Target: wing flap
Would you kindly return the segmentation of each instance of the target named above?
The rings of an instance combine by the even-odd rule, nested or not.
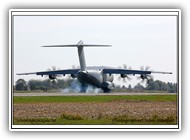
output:
[[[77,47],[77,45],[49,45],[47,46],[40,46],[43,47]]]

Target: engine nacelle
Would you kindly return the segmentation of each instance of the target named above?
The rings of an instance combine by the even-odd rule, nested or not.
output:
[[[120,75],[122,79],[123,78],[127,77],[127,74],[122,74]]]
[[[147,79],[147,75],[145,74],[143,75],[141,74],[140,78],[144,80],[145,79]]]
[[[71,77],[74,78],[72,79],[77,78],[77,74],[71,74]]]
[[[56,75],[49,75],[49,79],[53,80],[56,79]]]

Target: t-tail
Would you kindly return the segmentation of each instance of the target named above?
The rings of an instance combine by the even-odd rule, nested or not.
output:
[[[80,41],[76,44],[66,45],[57,45],[43,46],[41,47],[77,47],[78,49],[78,54],[80,66],[80,67],[83,72],[86,68],[86,64],[84,52],[84,47],[111,47],[111,45],[102,45],[88,44],[84,44],[82,40]]]

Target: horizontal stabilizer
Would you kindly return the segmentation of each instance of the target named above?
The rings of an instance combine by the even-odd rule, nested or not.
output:
[[[99,46],[107,47],[111,47],[111,45],[97,45],[89,44],[85,44],[81,46],[90,47],[101,47]]]
[[[47,46],[41,46],[44,47],[77,47],[77,45],[49,45]]]
[[[111,47],[111,45],[102,45],[88,44],[84,44],[80,45],[55,45],[41,46],[44,47]]]
[[[80,41],[76,44],[64,45],[55,45],[41,46],[44,47],[101,47],[99,46],[106,47],[111,47],[111,45],[103,45],[89,44],[84,44],[82,40]]]

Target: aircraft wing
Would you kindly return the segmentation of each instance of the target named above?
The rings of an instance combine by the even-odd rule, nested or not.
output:
[[[170,72],[165,72],[151,71],[136,70],[121,69],[109,68],[104,68],[103,71],[104,74],[129,74],[133,75],[137,74],[141,75],[154,73],[167,74],[173,74]]]
[[[77,74],[77,72],[81,69],[65,69],[67,70],[62,70],[48,71],[37,72],[25,73],[19,73],[16,75],[29,75],[34,74],[43,76],[44,75],[60,75],[73,74]]]

